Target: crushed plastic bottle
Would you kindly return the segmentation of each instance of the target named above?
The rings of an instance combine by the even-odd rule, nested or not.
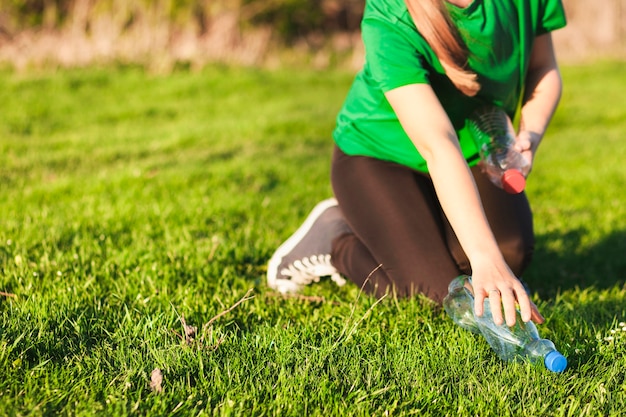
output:
[[[540,338],[536,326],[531,322],[523,322],[518,311],[515,324],[512,328],[505,324],[496,325],[493,320],[489,300],[485,299],[483,316],[477,317],[474,310],[474,299],[471,284],[471,278],[467,276],[459,276],[450,283],[448,289],[448,294],[443,300],[444,309],[457,325],[476,334],[481,334],[496,353],[500,359],[507,361],[518,361],[526,359],[533,363],[543,363],[547,369],[553,372],[563,372],[567,366],[567,359],[557,351],[555,345],[550,340]]]
[[[479,151],[481,161],[479,163],[483,171],[494,184],[511,194],[518,194],[524,190],[526,183],[526,176],[531,168],[527,159],[513,148],[515,141],[515,132],[511,120],[503,110],[495,106],[486,106],[478,109],[467,121],[470,133]]]

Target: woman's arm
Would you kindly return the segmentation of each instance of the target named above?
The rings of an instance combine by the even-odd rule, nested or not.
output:
[[[557,106],[561,96],[562,82],[553,46],[551,34],[547,33],[536,38],[530,58],[528,74],[526,78],[525,93],[522,104],[520,127],[515,147],[532,163],[534,156]]]
[[[538,314],[529,299],[521,283],[513,274],[503,258],[486,218],[475,182],[461,151],[456,133],[448,117],[431,87],[427,84],[413,84],[391,90],[386,96],[397,115],[404,129],[426,161],[440,203],[459,241],[470,261],[472,269],[476,313],[482,316],[484,299],[489,297],[494,320],[498,324],[503,323],[501,303],[504,308],[507,325],[514,325],[516,302],[519,303],[522,320],[527,321]]]

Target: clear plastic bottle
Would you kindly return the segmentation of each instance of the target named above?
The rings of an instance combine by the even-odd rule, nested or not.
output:
[[[474,299],[471,284],[471,278],[467,276],[459,276],[450,283],[448,289],[449,291],[443,302],[445,310],[455,323],[465,329],[477,334],[481,334],[500,358],[506,361],[517,361],[526,359],[533,363],[543,363],[547,369],[553,372],[563,372],[567,366],[567,359],[557,351],[554,344],[549,339],[540,339],[536,326],[531,322],[523,322],[518,311],[515,324],[512,328],[505,324],[499,325],[495,324],[492,317],[489,300],[485,300],[483,313],[481,317],[476,316],[474,309]]]
[[[518,194],[524,190],[526,182],[525,178],[529,171],[530,165],[527,159],[513,148],[515,141],[515,132],[509,116],[501,109],[495,106],[485,106],[475,111],[468,121],[469,130],[478,149],[481,160],[480,164],[483,171],[495,185],[512,194]]]

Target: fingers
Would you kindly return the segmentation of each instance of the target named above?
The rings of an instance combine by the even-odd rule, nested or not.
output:
[[[520,132],[515,141],[514,145],[514,149],[518,152],[522,152],[530,150],[532,146],[532,139],[530,135],[523,131],[521,132]]]
[[[496,289],[489,290],[482,290],[478,291],[475,287],[475,304],[474,308],[477,316],[480,317],[484,314],[484,303],[486,299],[488,299],[492,317],[493,320],[496,325],[500,325],[504,323],[501,304],[500,291]]]
[[[490,290],[488,294],[492,315],[493,320],[496,325],[500,325],[503,324],[503,320],[501,302],[501,294],[499,290]]]
[[[514,149],[518,152],[528,161],[531,166],[528,168],[528,172],[524,172],[524,175],[528,175],[532,167],[532,163],[534,156],[535,151],[540,139],[538,135],[528,131],[520,131],[518,135],[515,140]]]
[[[521,317],[524,322],[528,322],[531,318],[531,302],[526,291],[522,285],[519,282],[515,287],[515,292],[518,304],[520,309],[520,313]]]
[[[475,311],[478,317],[483,316],[484,310],[484,300],[488,298],[493,321],[497,325],[502,325],[505,321],[508,327],[515,326],[518,306],[521,318],[525,323],[531,320],[537,323],[543,323],[544,319],[539,312],[536,306],[532,302],[521,283],[517,282],[511,287],[505,287],[502,289],[481,290],[475,292]]]
[[[531,146],[532,144],[530,140],[528,139],[523,138],[519,138],[515,143],[514,145],[514,149],[518,152],[520,153],[531,150]]]
[[[531,320],[537,324],[541,324],[545,322],[545,319],[541,314],[538,309],[536,305],[531,301]]]
[[[474,307],[475,313],[478,317],[482,317],[482,316],[484,312],[484,305],[485,295],[483,291],[478,291],[480,292],[475,292],[474,297],[475,297],[474,302]]]
[[[517,312],[516,307],[516,298],[511,290],[501,293],[502,303],[504,309],[506,324],[510,327],[515,325]]]
[[[493,320],[496,325],[502,325],[505,321],[508,327],[515,326],[517,312],[516,307],[516,298],[513,292],[510,289],[502,291],[496,290],[490,290],[488,296]],[[530,319],[530,308],[528,316]]]

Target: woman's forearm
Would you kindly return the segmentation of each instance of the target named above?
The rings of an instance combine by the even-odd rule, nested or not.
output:
[[[460,243],[467,255],[471,264],[484,257],[495,258],[501,258],[500,252],[485,215],[478,191],[468,166],[459,150],[453,149],[454,145],[450,144],[450,149],[444,149],[445,145],[440,149],[432,154],[428,161],[429,170],[440,204]]]
[[[528,156],[531,161],[542,139],[560,100],[562,89],[562,82],[552,43],[551,34],[545,34],[536,38],[532,53],[525,85],[525,93],[522,104],[520,121],[518,150],[528,152]]]
[[[500,256],[500,251],[486,219],[479,194],[468,166],[462,154],[455,131],[432,89],[427,85],[409,85],[389,92],[387,96],[408,135],[426,161],[440,203],[461,245],[471,261],[484,256]],[[414,108],[423,109],[415,113]]]

